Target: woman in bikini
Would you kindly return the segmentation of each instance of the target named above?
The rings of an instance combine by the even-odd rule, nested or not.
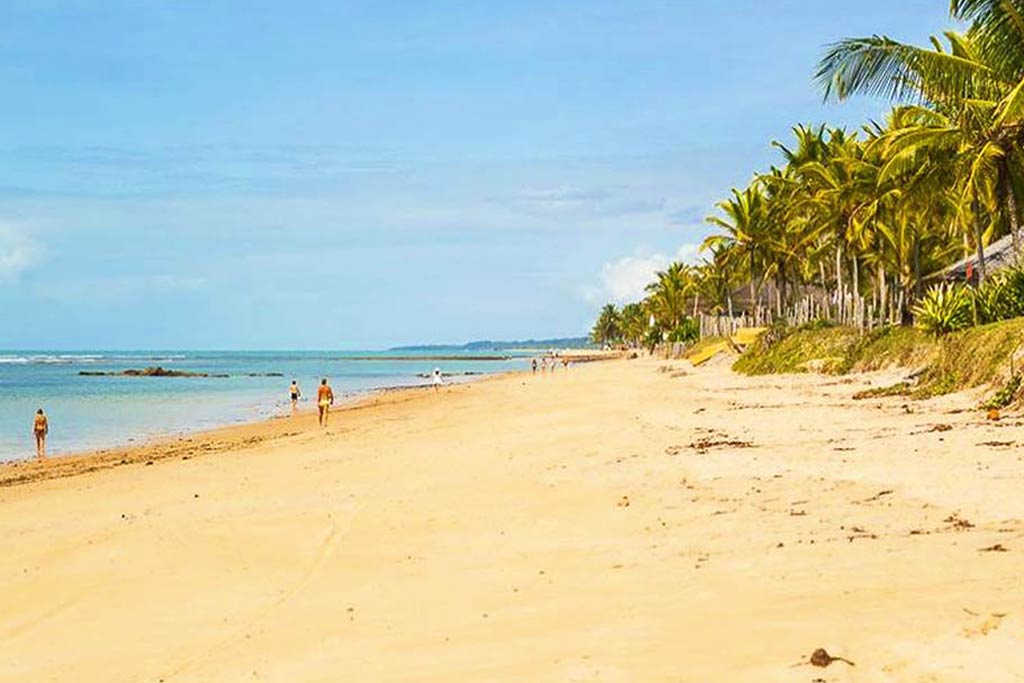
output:
[[[319,423],[321,427],[327,427],[329,409],[333,405],[334,399],[333,391],[326,378],[321,380],[321,385],[318,389],[318,395],[317,399]]]
[[[35,437],[37,456],[39,458],[45,457],[46,438],[48,434],[48,420],[42,408],[39,408],[34,418],[33,431]]]

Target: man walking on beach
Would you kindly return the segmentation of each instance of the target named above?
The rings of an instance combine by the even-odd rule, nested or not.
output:
[[[39,458],[45,458],[46,439],[48,434],[48,420],[42,408],[39,408],[34,418],[33,431],[35,437],[37,456]]]
[[[321,385],[318,390],[317,404],[318,406],[318,416],[320,427],[327,427],[329,410],[334,401],[334,396],[333,391],[325,377],[321,382]]]
[[[294,416],[297,409],[297,404],[300,397],[301,393],[296,380],[292,381],[289,391],[291,403],[291,411]]]

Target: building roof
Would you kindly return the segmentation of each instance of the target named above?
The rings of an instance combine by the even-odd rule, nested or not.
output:
[[[986,246],[984,250],[986,272],[990,273],[1014,263],[1013,240],[1011,235],[1007,235]],[[968,280],[967,272],[969,268],[976,273],[977,269],[977,255],[976,253],[955,263],[942,271],[942,278],[949,280]]]

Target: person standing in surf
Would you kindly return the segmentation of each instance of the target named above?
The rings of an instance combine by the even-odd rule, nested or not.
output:
[[[321,427],[326,427],[328,422],[328,417],[330,408],[333,404],[334,400],[334,396],[333,391],[325,377],[318,389],[317,403],[319,423]]]
[[[46,441],[48,433],[48,420],[42,408],[39,408],[34,418],[33,429],[33,433],[35,438],[36,448],[36,453],[38,458],[44,458],[46,449]]]

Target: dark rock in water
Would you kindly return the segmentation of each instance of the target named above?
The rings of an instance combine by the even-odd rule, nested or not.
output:
[[[119,372],[79,371],[79,376],[117,376],[140,377],[198,377],[202,378],[211,377],[228,377],[228,375],[211,375],[207,373],[172,370],[165,369],[161,366],[151,366],[144,369],[129,369]]]
[[[285,373],[275,372],[268,372],[264,373],[247,373],[247,377],[283,377]]]
[[[200,373],[185,371],[170,370],[166,369],[161,366],[151,366],[141,370],[131,369],[125,370],[122,374],[126,376],[161,377],[209,377],[208,373]]]

